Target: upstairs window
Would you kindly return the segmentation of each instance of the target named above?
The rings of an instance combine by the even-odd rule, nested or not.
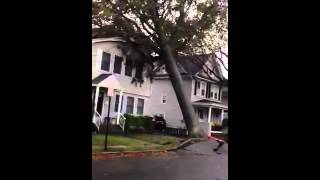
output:
[[[115,56],[114,69],[114,73],[121,74],[121,71],[123,58],[118,56]]]
[[[202,82],[201,85],[201,96],[204,97],[205,95],[206,83]]]
[[[129,58],[128,56],[126,59],[126,61],[124,75],[131,77],[132,77],[132,62]]]
[[[101,69],[101,70],[108,71],[110,70],[110,54],[105,52],[102,53]]]

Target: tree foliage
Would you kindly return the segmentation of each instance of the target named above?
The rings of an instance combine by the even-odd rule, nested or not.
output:
[[[218,48],[223,46],[220,42],[225,41],[224,36],[227,26],[227,8],[225,0],[154,0],[103,0],[93,2],[92,18],[93,28],[93,38],[103,37],[118,36],[122,37],[127,42],[121,45],[126,55],[130,54],[133,65],[139,69],[134,81],[139,82],[143,82],[143,77],[146,76],[152,78],[153,63],[157,61],[161,64],[164,57],[162,43],[163,41],[167,42],[175,55],[184,54],[193,55],[191,54],[215,53]]]

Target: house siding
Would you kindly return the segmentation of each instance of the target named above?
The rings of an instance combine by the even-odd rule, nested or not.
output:
[[[183,116],[180,107],[174,90],[170,80],[168,78],[164,79],[154,79],[151,90],[152,92],[148,106],[149,106],[148,111],[148,115],[153,116],[157,114],[165,114],[165,118],[167,122],[167,126],[169,127],[176,128],[185,128],[185,123],[181,120],[183,120]],[[191,79],[184,79],[183,84],[183,88],[189,99],[190,99],[191,95]],[[167,102],[166,104],[162,104],[161,100],[164,93],[167,97]]]
[[[127,97],[128,96],[134,97],[134,103],[133,114],[136,115],[137,109],[138,98],[144,99],[144,115],[148,110],[148,105],[151,93],[151,85],[149,80],[145,79],[145,81],[140,87],[140,83],[136,85],[131,83],[133,78],[125,75],[125,63],[126,59],[123,55],[122,51],[117,47],[117,42],[102,42],[97,42],[92,44],[92,80],[98,76],[102,73],[112,73],[119,83],[122,88],[123,92],[123,104],[121,113],[126,113]],[[110,53],[110,65],[109,72],[99,70],[101,69],[102,52]],[[114,67],[115,56],[123,57],[122,65],[121,70],[121,74],[117,74],[113,73]],[[111,97],[110,112],[110,117],[115,118],[117,117],[117,112],[114,112],[114,108],[115,104],[116,94],[120,94],[118,91],[114,91],[115,95]],[[108,98],[105,94],[103,106],[103,110],[101,115],[103,119],[107,117],[108,111]],[[132,76],[136,75],[134,67],[132,71]]]
[[[117,43],[115,42],[100,42],[92,45],[92,79],[93,79],[102,73],[106,73],[108,72],[101,71],[100,68],[101,64],[102,52],[106,52],[110,54],[111,54],[110,65],[110,72],[108,73],[112,73],[120,83],[123,89],[126,93],[130,93],[135,95],[146,96],[150,96],[151,92],[150,94],[151,85],[149,80],[145,79],[145,81],[141,86],[138,84],[136,85],[131,83],[132,81],[132,77],[126,76],[125,75],[125,60],[126,60],[121,50],[117,48]],[[118,56],[123,57],[122,68],[121,69],[121,74],[114,74],[113,72],[113,68],[115,56]],[[135,73],[135,69],[133,69],[133,76]]]

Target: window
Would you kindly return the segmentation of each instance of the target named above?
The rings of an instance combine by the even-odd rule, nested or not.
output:
[[[132,65],[131,61],[127,60],[129,59],[127,58],[125,66],[125,75],[131,77],[132,77]]]
[[[200,83],[201,82],[197,81],[197,89],[200,89]]]
[[[162,95],[161,102],[162,104],[166,104],[167,102],[167,96],[166,95]]]
[[[200,108],[198,111],[199,118],[202,119],[203,119],[203,112]]]
[[[114,110],[114,112],[118,112],[119,100],[120,96],[118,95],[116,95],[115,105]]]
[[[123,58],[118,56],[115,56],[114,69],[114,73],[121,74],[121,70]]]
[[[217,99],[217,93],[215,91],[214,98],[215,99]]]
[[[201,84],[201,96],[204,97],[205,95],[206,84],[207,83],[203,82]]]
[[[128,96],[127,99],[126,113],[134,114],[133,113],[134,99],[133,97]]]
[[[204,96],[205,92],[205,90],[203,88],[201,91],[201,96]]]
[[[138,98],[137,110],[137,114],[142,115],[143,115],[144,101],[144,99],[142,99]]]
[[[210,92],[210,98],[213,98],[213,92]]]
[[[110,54],[105,52],[104,51],[102,55],[101,70],[109,71],[110,65]]]

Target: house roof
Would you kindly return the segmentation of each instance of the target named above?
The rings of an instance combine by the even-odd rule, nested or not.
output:
[[[205,63],[210,59],[210,55],[196,55],[192,56],[180,56],[177,61],[178,64],[182,66],[183,70],[187,71],[185,72],[191,75],[195,75],[197,73],[202,69],[202,65],[201,64]]]
[[[221,69],[220,65],[214,60],[212,59],[212,55],[208,54],[203,54],[205,55],[201,55],[183,56],[179,56],[177,59],[177,63],[178,69],[181,74],[186,74],[194,76],[195,75],[203,69],[203,63],[204,65],[207,61],[211,61],[213,65],[213,69],[216,73],[222,79],[224,79]],[[165,76],[167,75],[155,75],[155,77],[158,77]],[[153,71],[157,71],[161,66],[159,66]],[[206,78],[208,77],[204,77],[202,78]],[[197,75],[200,76],[202,75]]]
[[[112,74],[101,74],[92,80],[92,84],[98,84],[104,80]]]
[[[213,107],[226,110],[228,109],[228,106],[225,105],[220,102],[215,101],[211,100],[204,99],[200,100],[192,102],[193,105],[200,106],[209,107]]]
[[[203,100],[193,101],[196,103],[213,103],[222,104],[222,103],[217,101],[205,99],[201,99]]]

